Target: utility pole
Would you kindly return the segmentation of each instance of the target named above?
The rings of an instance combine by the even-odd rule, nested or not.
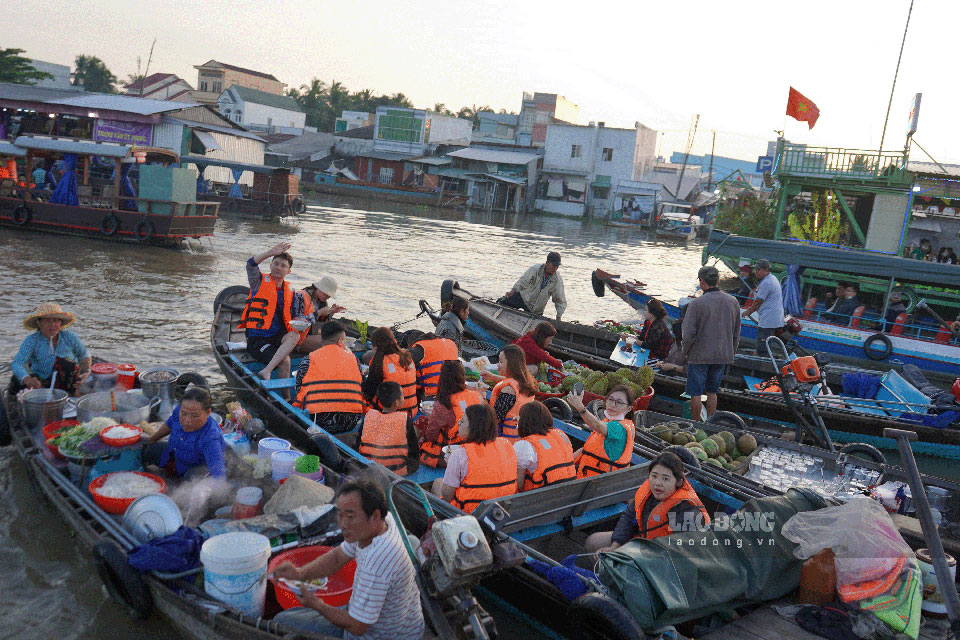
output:
[[[716,132],[713,130],[712,135],[711,151],[710,160],[708,174],[708,180],[707,191],[711,191],[712,186],[713,166]]]
[[[697,114],[695,116],[689,133],[685,151],[684,162],[680,171],[674,198],[681,199],[679,197],[682,181],[688,162],[690,153],[695,136],[700,116]]]
[[[144,90],[145,80],[149,74],[149,70],[155,45],[156,43],[156,38],[152,43],[148,58],[147,64],[141,81],[140,92],[140,96],[142,99]]]
[[[885,136],[893,97],[905,42],[907,35],[911,15],[913,6],[913,0],[911,0],[900,50],[896,67],[884,123],[879,149],[879,153],[882,153]]]

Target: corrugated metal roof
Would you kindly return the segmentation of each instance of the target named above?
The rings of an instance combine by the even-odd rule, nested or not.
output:
[[[452,164],[452,159],[445,157],[436,157],[426,156],[428,157],[411,158],[407,161],[414,163],[431,165],[436,166],[442,166]]]
[[[227,89],[227,92],[234,92],[239,98],[245,102],[250,102],[287,110],[303,114],[303,110],[298,102],[292,97],[270,93],[238,85],[233,85]]]
[[[191,128],[222,133],[264,142],[263,138],[244,130],[205,123],[194,122],[173,117],[167,116],[164,121],[174,122]]]
[[[264,165],[256,165],[209,157],[199,156],[183,156],[179,159],[184,163],[199,164],[206,166],[222,167],[247,171],[264,174],[271,174],[277,171],[287,171],[287,169],[279,167],[272,167]]]
[[[73,138],[64,138],[28,135],[19,137],[14,141],[15,145],[24,149],[34,149],[55,151],[67,153],[75,153],[81,155],[90,155],[120,158],[125,158],[129,153],[132,146],[106,142],[98,142]]]
[[[406,154],[397,152],[379,151],[368,151],[356,154],[356,157],[359,157],[392,161],[405,161],[418,156],[415,154]]]
[[[527,184],[527,180],[525,179],[510,177],[494,174],[487,173],[483,175],[497,181],[504,182],[509,184],[518,185],[523,185]]]
[[[55,99],[76,96],[78,92],[64,89],[57,89],[8,83],[0,83],[0,99],[35,102],[44,102]]]
[[[586,177],[587,173],[586,171],[581,171],[569,169],[555,168],[549,168],[545,167],[541,169],[541,173],[546,174],[566,175]]]
[[[47,104],[56,104],[93,109],[101,109],[146,115],[176,111],[193,106],[198,106],[198,103],[188,103],[165,100],[156,100],[124,95],[89,93],[59,99],[47,100]]]
[[[229,69],[247,74],[256,76],[280,82],[273,75],[225,63],[220,62],[214,59],[212,59],[204,64],[193,67],[198,69],[205,67],[216,65]]]
[[[539,158],[537,154],[531,154],[516,152],[500,151],[466,148],[449,153],[446,156],[485,162],[493,162],[507,164],[525,165]]]
[[[950,164],[942,163],[938,165],[932,162],[910,161],[907,167],[908,171],[919,174],[932,177],[940,176],[945,177],[960,177],[960,165],[956,164]],[[946,169],[946,174],[942,169]]]

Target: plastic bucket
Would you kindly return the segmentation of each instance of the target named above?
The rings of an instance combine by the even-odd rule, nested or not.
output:
[[[269,539],[261,534],[249,532],[232,532],[212,537],[203,543],[200,554],[200,560],[204,568],[204,586],[207,594],[248,616],[255,618],[262,616],[264,607],[266,584],[265,576],[271,551]]]
[[[291,447],[289,441],[279,438],[270,437],[261,439],[258,444],[258,458],[261,460],[272,460],[272,454],[277,451],[287,450]]]
[[[922,548],[915,551],[921,573],[923,597],[921,607],[923,614],[935,618],[947,618],[947,611],[943,596],[940,590],[932,560],[927,549]],[[957,562],[951,555],[945,554],[950,574],[951,582],[956,582]]]
[[[273,453],[271,458],[272,468],[272,477],[274,481],[278,482],[290,476],[294,469],[295,463],[297,459],[303,455],[299,452],[294,450],[280,450]]]
[[[92,365],[90,369],[92,376],[93,388],[94,392],[109,391],[116,387],[118,380],[118,369],[117,365],[112,363],[103,362]]]
[[[234,519],[243,519],[253,517],[258,514],[263,492],[259,487],[242,487],[237,492],[231,514]]]
[[[136,367],[131,364],[119,364],[117,367],[117,382],[119,387],[123,389],[130,390],[134,388],[137,374]]]
[[[48,424],[62,420],[64,410],[68,397],[68,392],[58,389],[51,390],[44,388],[27,391],[22,397],[21,404],[25,420],[29,428],[33,430],[39,430]]]

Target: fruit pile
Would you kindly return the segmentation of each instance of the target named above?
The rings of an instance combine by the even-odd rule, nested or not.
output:
[[[630,388],[634,398],[644,395],[653,382],[655,373],[651,367],[647,366],[636,369],[624,367],[612,372],[598,372],[577,364],[565,363],[564,368],[566,375],[558,385],[551,385],[545,382],[540,382],[539,391],[546,393],[568,393],[577,382],[583,383],[585,392],[605,396],[610,390],[619,385],[625,385]]]
[[[753,435],[744,433],[737,438],[729,431],[724,431],[711,435],[687,422],[665,422],[645,428],[645,431],[669,444],[683,446],[691,450],[700,462],[729,470],[736,470],[739,465],[738,461],[753,452],[758,445]]]

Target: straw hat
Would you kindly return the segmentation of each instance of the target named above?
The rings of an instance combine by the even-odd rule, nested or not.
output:
[[[65,328],[72,324],[75,320],[74,313],[64,312],[58,303],[42,303],[22,322],[25,329],[32,330],[38,330],[38,320],[42,318],[59,318],[63,323],[61,328]]]
[[[313,283],[312,286],[316,289],[326,294],[331,298],[335,296],[338,288],[338,284],[336,280],[329,276],[324,276],[318,281]]]

